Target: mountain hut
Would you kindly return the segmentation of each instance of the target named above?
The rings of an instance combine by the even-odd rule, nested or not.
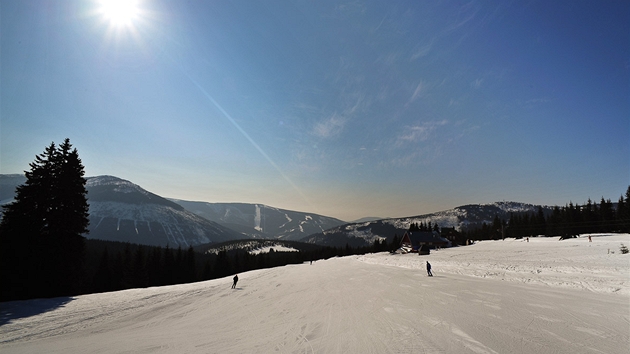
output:
[[[450,241],[440,236],[440,234],[436,231],[406,231],[402,238],[400,246],[411,250],[411,252],[419,252],[420,249],[427,254],[429,249],[434,248],[444,247],[448,247]]]

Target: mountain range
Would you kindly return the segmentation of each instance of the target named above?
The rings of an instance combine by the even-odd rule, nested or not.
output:
[[[460,231],[485,224],[491,224],[495,216],[506,220],[512,212],[536,212],[540,206],[515,202],[500,202],[483,205],[467,205],[444,211],[416,216],[400,218],[391,218],[350,223],[330,217],[276,208],[260,204],[199,202],[165,198],[145,190],[132,182],[113,176],[87,177],[87,185],[90,221],[88,238],[173,247],[184,247],[244,239],[273,239],[304,242],[339,247],[347,245],[355,247],[373,244],[375,240],[392,239],[394,235],[402,236],[412,223],[437,224],[442,228],[447,227]],[[16,186],[26,182],[25,176],[17,174],[9,175],[0,175],[0,205],[13,201]],[[546,212],[550,207],[543,207]]]
[[[86,238],[161,246],[182,247],[252,238],[267,239],[298,240],[310,235],[346,223],[341,220],[315,214],[280,209],[260,204],[230,203],[212,203],[167,199],[150,192],[131,182],[114,176],[87,177],[86,185],[90,217],[89,232]],[[17,174],[0,175],[0,204],[7,204],[13,200],[17,186],[26,182],[25,176]]]
[[[373,241],[387,239],[390,243],[394,235],[402,236],[409,228],[412,223],[419,224],[423,222],[426,226],[429,222],[433,225],[437,224],[441,228],[453,228],[457,231],[462,231],[479,227],[485,223],[491,225],[496,215],[501,219],[509,219],[511,213],[532,213],[538,211],[538,205],[515,202],[498,202],[484,205],[474,204],[457,207],[449,210],[416,216],[400,218],[392,218],[356,223],[345,224],[310,236],[301,241],[329,246],[340,247],[347,245],[354,247],[369,245],[375,243]],[[552,207],[542,206],[544,213],[551,212]]]
[[[232,203],[219,203],[197,202],[169,199],[195,214],[241,233],[247,238],[279,239],[293,241],[300,240],[309,235],[327,230],[347,223],[339,219],[308,213],[280,209],[260,204]]]

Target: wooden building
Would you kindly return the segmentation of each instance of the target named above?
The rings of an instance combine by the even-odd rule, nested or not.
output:
[[[407,249],[411,252],[417,252],[421,249],[427,253],[426,250],[444,247],[449,247],[450,241],[440,236],[440,234],[436,231],[406,231],[401,240],[400,246]]]

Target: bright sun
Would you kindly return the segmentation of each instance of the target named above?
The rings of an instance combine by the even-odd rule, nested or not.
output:
[[[100,0],[100,11],[107,20],[109,20],[112,25],[117,26],[131,26],[140,13],[140,11],[137,0]]]

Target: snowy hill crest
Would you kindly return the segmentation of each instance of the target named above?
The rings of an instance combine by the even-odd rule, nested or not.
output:
[[[86,184],[86,188],[93,188],[101,186],[115,186],[111,191],[118,193],[130,193],[137,192],[145,195],[149,195],[150,193],[144,189],[137,185],[129,181],[125,180],[112,176],[105,175],[101,176],[92,177],[88,178]]]
[[[323,232],[306,237],[301,241],[325,245],[341,247],[347,244],[354,247],[373,244],[375,240],[392,239],[394,235],[402,236],[411,224],[436,224],[440,227],[454,228],[458,231],[479,227],[484,223],[491,224],[495,216],[507,219],[510,213],[536,212],[540,206],[524,203],[503,201],[483,205],[477,204],[466,205],[443,211],[411,217],[395,218],[348,224],[327,230]],[[545,210],[551,210],[551,207],[541,207]]]

